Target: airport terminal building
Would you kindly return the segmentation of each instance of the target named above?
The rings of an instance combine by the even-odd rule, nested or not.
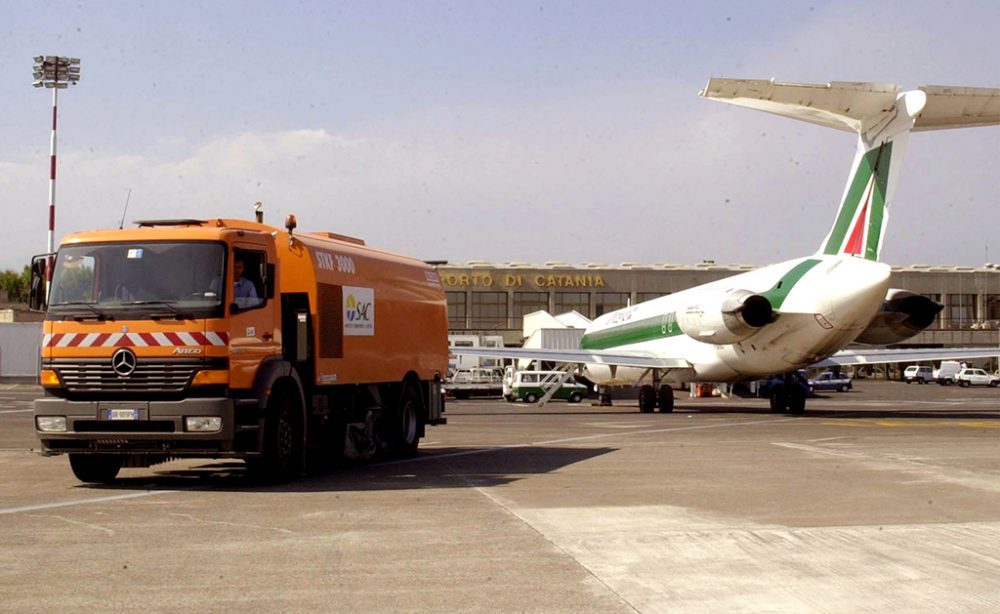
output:
[[[557,315],[572,310],[592,319],[609,311],[754,269],[754,265],[720,265],[708,260],[695,265],[623,263],[619,265],[591,263],[575,265],[562,262],[547,262],[541,265],[520,262],[496,263],[471,261],[464,264],[438,263],[437,268],[447,293],[450,332],[454,334],[503,335],[506,345],[520,345],[522,341],[522,318],[526,314],[543,309]],[[944,305],[935,322],[922,333],[907,341],[906,346],[1000,346],[1000,265],[988,264],[982,267],[969,267],[916,265],[893,269],[890,286],[924,295]]]

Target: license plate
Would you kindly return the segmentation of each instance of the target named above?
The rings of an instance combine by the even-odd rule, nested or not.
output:
[[[115,409],[106,409],[105,420],[140,420],[140,409],[127,409],[115,408]]]

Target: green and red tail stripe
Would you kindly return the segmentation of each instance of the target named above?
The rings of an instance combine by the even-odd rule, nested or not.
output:
[[[874,261],[878,259],[886,215],[890,163],[892,156],[892,140],[865,152],[859,158],[834,225],[824,245],[823,253],[829,255],[848,254]]]

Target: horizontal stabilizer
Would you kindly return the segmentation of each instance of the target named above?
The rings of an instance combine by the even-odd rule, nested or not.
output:
[[[827,255],[849,255],[877,261],[881,253],[900,169],[910,131],[996,125],[1000,123],[1000,89],[939,86],[926,86],[904,91],[896,84],[864,82],[832,82],[825,84],[778,83],[773,80],[758,80],[711,78],[700,96],[841,130],[857,133],[857,150],[834,224],[817,253]]]
[[[896,114],[896,102],[902,91],[899,85],[887,83],[855,82],[832,82],[825,84],[780,83],[773,80],[759,80],[712,78],[699,94],[704,97],[846,131],[861,133],[874,131],[892,120]],[[993,125],[1000,124],[1000,89],[942,86],[923,86],[916,89],[923,93],[927,103],[916,113],[912,131]]]

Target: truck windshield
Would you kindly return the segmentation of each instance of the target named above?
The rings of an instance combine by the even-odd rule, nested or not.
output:
[[[69,245],[61,248],[57,256],[50,290],[49,311],[56,316],[102,319],[129,318],[174,318],[215,317],[222,314],[222,293],[226,250],[222,243],[208,242],[148,242],[144,243],[113,243]]]

